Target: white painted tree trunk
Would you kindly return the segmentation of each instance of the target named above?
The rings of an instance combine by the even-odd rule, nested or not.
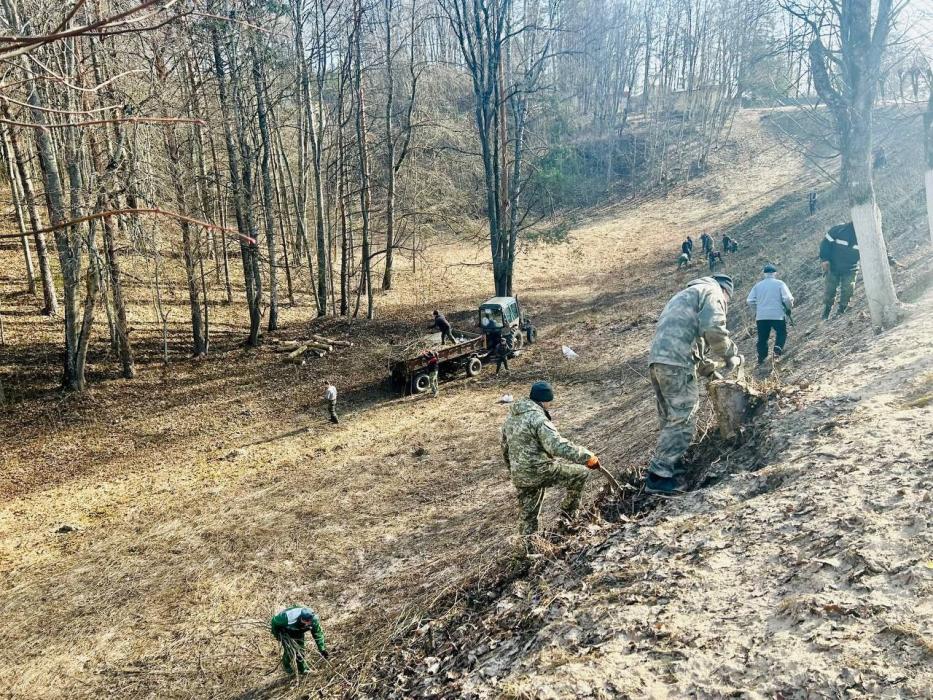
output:
[[[851,214],[856,233],[860,255],[864,286],[872,323],[876,329],[889,328],[897,323],[898,302],[890,269],[886,247],[882,233],[881,212],[872,200],[851,207]]]
[[[932,243],[933,241],[933,168],[928,168],[925,173],[925,183],[927,207],[927,211],[929,230]]]

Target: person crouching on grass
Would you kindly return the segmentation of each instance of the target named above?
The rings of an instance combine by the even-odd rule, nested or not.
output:
[[[303,675],[309,672],[306,655],[305,634],[310,631],[315,642],[318,652],[324,659],[328,659],[329,654],[326,648],[323,630],[317,614],[309,608],[302,606],[292,606],[279,611],[270,621],[270,630],[272,634],[280,643],[283,650],[282,663],[284,671],[289,674],[297,672]]]

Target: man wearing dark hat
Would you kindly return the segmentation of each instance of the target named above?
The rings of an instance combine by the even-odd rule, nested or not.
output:
[[[528,399],[521,399],[512,404],[501,432],[503,455],[517,493],[521,514],[521,535],[530,535],[537,531],[539,515],[546,487],[562,485],[567,493],[560,507],[564,523],[573,519],[579,508],[585,483],[590,470],[600,467],[599,459],[589,450],[575,445],[561,436],[551,421],[547,408],[554,397],[551,385],[543,380],[532,385]],[[559,460],[573,463],[567,465]]]
[[[655,391],[661,431],[655,453],[649,464],[645,487],[648,493],[672,494],[678,491],[681,462],[693,438],[699,397],[697,376],[698,368],[702,376],[709,376],[716,368],[715,362],[706,356],[708,351],[722,359],[729,370],[739,367],[743,360],[730,336],[726,326],[727,306],[734,289],[733,281],[728,275],[714,275],[694,280],[683,290],[670,299],[659,317],[649,355],[649,374]]]
[[[768,355],[771,331],[775,331],[774,355],[776,360],[783,354],[787,336],[787,312],[793,308],[794,299],[788,287],[783,281],[776,278],[777,268],[769,263],[763,267],[764,278],[753,287],[746,301],[755,310],[757,331],[757,358],[759,366],[765,363]]]

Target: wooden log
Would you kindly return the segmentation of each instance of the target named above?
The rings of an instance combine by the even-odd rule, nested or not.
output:
[[[708,391],[715,413],[721,436],[726,440],[741,435],[743,425],[751,415],[754,408],[760,404],[760,394],[744,382],[730,379],[712,380],[708,386]]]
[[[353,343],[349,341],[328,338],[323,336],[313,334],[309,336],[311,340],[327,345],[346,347],[352,347]]]
[[[306,346],[313,349],[322,350],[328,352],[332,351],[333,347],[330,345],[310,340],[306,342]]]
[[[305,364],[305,358],[302,356],[290,357],[288,356],[283,359],[284,362],[301,366]]]
[[[306,344],[300,346],[296,349],[290,352],[287,357],[290,359],[293,359],[299,356],[304,354],[308,349],[308,345]]]

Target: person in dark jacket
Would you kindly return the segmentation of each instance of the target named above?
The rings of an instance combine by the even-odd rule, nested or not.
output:
[[[270,632],[281,643],[283,650],[282,664],[285,672],[291,674],[295,672],[296,667],[299,674],[306,674],[309,670],[306,660],[305,639],[305,634],[310,631],[315,642],[318,652],[323,658],[327,659],[329,654],[326,648],[324,634],[317,614],[309,608],[302,606],[292,606],[278,612],[270,621]]]
[[[836,298],[836,290],[839,289],[839,301],[837,314],[841,315],[845,313],[855,289],[855,282],[859,265],[860,255],[854,226],[851,222],[831,227],[820,244],[819,256],[825,281],[824,290],[824,305],[822,319],[828,319]]]
[[[724,264],[721,252],[717,251],[711,249],[707,255],[708,263],[710,272],[714,272],[717,265],[721,267],[725,265]]]
[[[506,371],[509,372],[508,358],[511,351],[506,338],[501,338],[495,350],[496,366],[496,374],[498,375],[502,366],[504,366]]]
[[[722,241],[722,248],[723,252],[730,253],[734,253],[738,252],[738,242],[726,234],[724,234]]]
[[[683,242],[681,248],[682,254],[687,254],[688,260],[692,258],[692,252],[694,245],[692,238],[689,235]]]
[[[452,327],[443,314],[441,314],[438,310],[434,310],[433,313],[434,320],[432,326],[429,328],[438,329],[441,333],[441,346],[445,344],[446,339],[450,340],[452,344],[457,344],[452,334]]]
[[[705,257],[712,251],[714,246],[713,239],[711,235],[707,233],[703,233],[700,238],[702,249],[702,253]]]

